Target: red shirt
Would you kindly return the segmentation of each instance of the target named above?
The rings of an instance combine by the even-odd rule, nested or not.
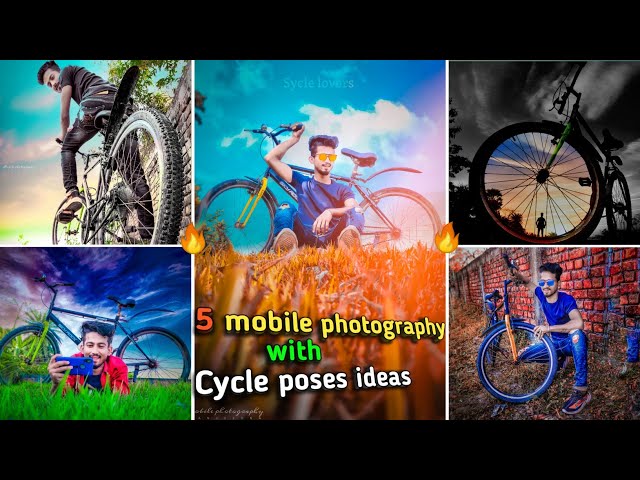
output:
[[[104,363],[104,367],[100,379],[103,390],[107,382],[107,376],[109,379],[109,384],[112,391],[118,391],[125,395],[130,393],[128,382],[128,367],[119,357],[109,356]],[[85,382],[85,377],[81,375],[69,375],[66,384],[75,390],[78,385],[83,385]],[[78,353],[71,356],[75,357],[83,357],[83,353]]]

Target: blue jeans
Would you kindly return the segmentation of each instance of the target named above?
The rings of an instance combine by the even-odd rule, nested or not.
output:
[[[340,217],[338,222],[334,228],[324,235],[320,236],[316,236],[309,227],[308,229],[299,221],[297,208],[293,204],[282,203],[275,214],[274,221],[274,237],[285,228],[289,228],[296,234],[299,245],[308,245],[316,247],[323,247],[331,243],[335,243],[342,230],[351,225],[355,226],[361,233],[364,226],[364,215],[354,209],[349,210],[346,214]],[[283,205],[289,205],[288,208]]]
[[[627,357],[626,361],[630,363],[635,363],[639,361],[639,352],[640,334],[640,330],[636,328],[629,328],[626,338],[627,342]]]
[[[554,346],[559,360],[559,365],[565,357],[573,356],[576,370],[575,373],[575,387],[587,387],[588,368],[587,361],[587,335],[581,330],[576,330],[565,338],[550,337]],[[521,360],[533,359],[538,358],[543,362],[545,358],[548,363],[548,356],[543,356],[545,348],[542,343],[538,343],[527,348],[520,356]]]

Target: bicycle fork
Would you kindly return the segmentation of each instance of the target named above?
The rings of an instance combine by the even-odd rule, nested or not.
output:
[[[511,326],[510,315],[505,313],[505,323],[507,335],[508,337],[514,363],[516,363],[518,359],[518,353],[516,350],[515,340]]]
[[[40,350],[48,332],[50,324],[50,322],[46,321],[43,329],[42,334],[37,342],[32,343],[27,354],[27,357],[30,365],[34,362],[37,355]]]
[[[546,164],[545,167],[546,170],[549,170],[566,139],[570,134],[572,130],[571,122],[567,122],[567,123],[559,140],[558,141],[554,150]]]
[[[252,193],[235,223],[235,228],[244,228],[251,216],[258,203],[262,197],[267,187],[268,180],[267,177],[263,177],[262,180],[261,186],[257,193]],[[245,219],[242,221],[243,216],[253,201],[253,204],[249,210]]]

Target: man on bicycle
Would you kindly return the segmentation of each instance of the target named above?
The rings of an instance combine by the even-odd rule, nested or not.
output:
[[[547,333],[551,333],[551,339],[556,349],[559,364],[563,365],[568,356],[573,356],[575,367],[575,383],[573,393],[563,406],[562,411],[566,414],[577,414],[585,407],[592,397],[587,385],[588,364],[587,347],[587,335],[583,332],[584,323],[577,306],[576,300],[571,295],[559,291],[559,284],[563,269],[556,263],[545,263],[539,267],[540,279],[536,285],[528,274],[512,270],[512,275],[517,279],[528,286],[535,294],[544,313],[548,324],[535,326],[534,333],[539,337]],[[535,358],[538,345],[533,345],[519,355],[525,361],[527,357]]]
[[[314,167],[313,177],[309,177],[292,170],[290,166],[282,162],[282,158],[291,147],[298,143],[305,127],[300,125],[298,129],[293,131],[292,137],[280,143],[265,156],[265,160],[275,173],[295,188],[298,200],[298,209],[287,203],[282,203],[274,218],[274,232],[276,236],[273,249],[277,252],[289,251],[300,245],[322,247],[335,242],[341,248],[356,248],[360,246],[360,233],[364,225],[364,216],[350,187],[332,180],[330,174],[337,156],[335,150],[338,145],[338,137],[323,135],[312,136],[309,141],[309,161]]]
[[[91,357],[93,361],[93,370],[91,375],[84,376],[80,375],[69,375],[66,382],[65,389],[69,388],[77,392],[82,384],[93,390],[103,391],[108,381],[111,390],[126,394],[130,392],[128,382],[128,367],[121,359],[112,355],[112,342],[115,331],[113,327],[100,322],[92,321],[82,323],[82,341],[79,346],[81,353],[74,354],[73,357]],[[48,366],[48,370],[52,383],[52,394],[57,390],[66,371],[72,369],[68,361],[56,361],[60,355],[56,354],[51,359]]]
[[[61,162],[64,187],[66,191],[65,199],[58,213],[58,222],[67,224],[73,219],[75,214],[82,206],[85,199],[79,192],[77,184],[77,173],[75,156],[81,146],[95,136],[99,131],[94,124],[95,117],[100,111],[111,110],[117,89],[114,85],[82,67],[68,66],[61,71],[54,59],[44,63],[37,72],[37,79],[40,85],[45,85],[61,95],[61,134],[56,140],[62,143],[62,157]],[[140,161],[137,141],[130,136],[125,141],[116,160],[117,167],[128,186],[137,197],[136,208],[139,224],[137,229],[142,239],[151,239],[153,230],[154,222],[150,191]],[[72,127],[70,129],[70,103],[72,98],[81,108]]]

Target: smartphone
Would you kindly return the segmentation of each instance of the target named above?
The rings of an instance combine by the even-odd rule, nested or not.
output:
[[[91,375],[93,370],[93,358],[89,357],[57,357],[56,361],[68,361],[69,365],[73,367],[70,371],[70,375]]]

